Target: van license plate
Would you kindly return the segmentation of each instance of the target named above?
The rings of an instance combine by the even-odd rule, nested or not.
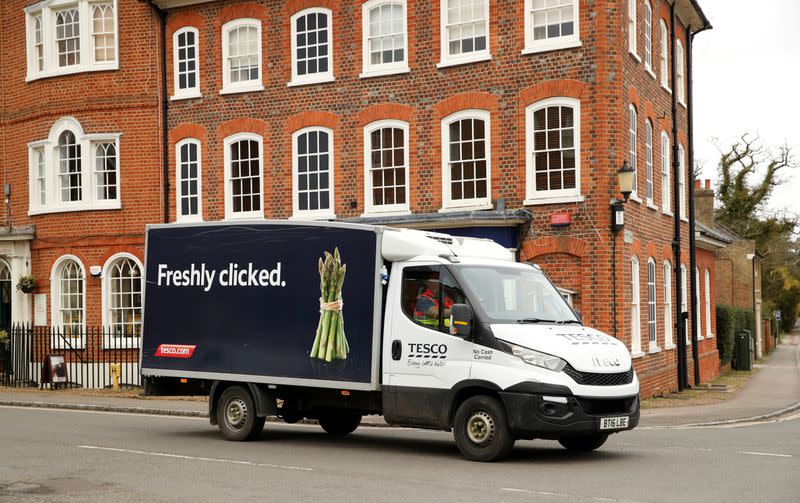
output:
[[[627,428],[629,423],[629,417],[625,416],[621,417],[613,417],[601,418],[600,429],[602,430]]]

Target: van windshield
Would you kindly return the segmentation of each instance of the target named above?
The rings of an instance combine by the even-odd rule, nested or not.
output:
[[[475,295],[475,299],[494,322],[509,323],[580,323],[578,319],[557,290],[541,271],[533,268],[479,266],[461,265],[458,269],[470,289]]]

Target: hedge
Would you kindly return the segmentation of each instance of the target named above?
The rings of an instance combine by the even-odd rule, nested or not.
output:
[[[731,361],[736,334],[746,330],[752,333],[754,316],[752,309],[740,308],[728,305],[718,304],[716,308],[717,346],[721,363],[727,363]]]

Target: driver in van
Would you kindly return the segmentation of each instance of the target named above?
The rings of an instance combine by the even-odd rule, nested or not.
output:
[[[414,315],[416,320],[423,325],[434,326],[438,325],[439,310],[440,306],[439,297],[439,288],[440,284],[438,279],[434,277],[430,277],[425,282],[425,290],[417,296]],[[449,325],[450,308],[455,303],[450,297],[445,295],[444,300],[444,308],[445,326]]]

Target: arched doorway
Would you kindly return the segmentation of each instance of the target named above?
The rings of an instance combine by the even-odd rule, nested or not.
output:
[[[0,259],[0,330],[9,331],[11,324],[11,308],[12,298],[11,271],[8,263],[4,260]]]

